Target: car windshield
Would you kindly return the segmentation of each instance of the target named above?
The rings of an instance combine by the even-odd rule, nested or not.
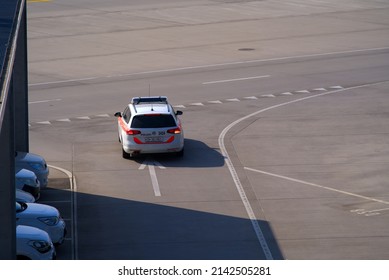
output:
[[[133,128],[157,128],[168,127],[172,127],[176,126],[175,120],[174,119],[172,115],[162,114],[151,114],[149,115],[139,115],[134,117],[131,126]]]

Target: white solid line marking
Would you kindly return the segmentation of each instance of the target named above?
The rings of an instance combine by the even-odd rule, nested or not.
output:
[[[327,187],[313,183],[285,176],[272,173],[264,171],[246,167],[243,169],[247,170],[278,178],[295,182],[319,188],[324,189],[342,194],[359,198],[366,200],[372,201],[385,204],[389,204],[389,202],[382,200],[377,199],[349,192],[343,191],[336,189],[328,187]]]
[[[271,76],[269,75],[265,75],[261,76],[248,77],[232,79],[220,80],[205,82],[203,82],[202,85],[215,84],[219,83],[223,83],[239,81],[249,80],[256,79],[267,78]]]
[[[314,98],[331,94],[364,87],[373,85],[377,85],[385,83],[389,83],[386,81],[382,82],[368,84],[347,88],[341,89],[313,95],[282,103],[265,108],[245,116],[233,122],[224,129],[219,136],[218,141],[221,152],[225,159],[226,164],[230,172],[238,192],[240,196],[255,232],[258,240],[263,251],[265,255],[266,259],[273,259],[273,257],[258,221],[253,211],[250,203],[247,197],[242,184],[237,173],[235,168],[230,158],[225,145],[225,137],[229,130],[236,125],[245,120],[267,111],[295,103]]]
[[[151,179],[154,192],[155,196],[161,196],[161,194],[158,181],[157,178],[155,170],[155,166],[153,165],[149,165],[149,171]]]
[[[51,165],[47,165],[51,168],[57,169],[58,170],[66,174],[69,180],[70,186],[70,191],[72,192],[71,201],[71,209],[72,231],[72,239],[71,237],[72,244],[71,248],[72,252],[72,259],[77,261],[78,257],[78,231],[77,233],[78,225],[77,203],[77,186],[76,179],[72,172],[71,172],[67,170],[56,166]]]
[[[151,161],[147,159],[141,164],[141,166],[137,169],[142,170],[146,168],[146,166],[148,166],[149,172],[151,179],[152,184],[155,196],[161,196],[161,194],[157,177],[155,170],[155,166],[156,166],[161,169],[167,169],[162,164],[157,161]]]
[[[55,102],[63,100],[61,99],[52,99],[50,100],[33,101],[27,103],[29,104],[36,104],[40,103]]]

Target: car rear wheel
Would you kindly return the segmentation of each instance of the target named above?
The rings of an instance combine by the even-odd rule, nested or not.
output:
[[[130,154],[124,151],[124,149],[122,149],[122,156],[124,159],[128,159],[132,156]]]

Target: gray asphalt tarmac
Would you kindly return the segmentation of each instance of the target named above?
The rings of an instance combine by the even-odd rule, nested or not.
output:
[[[42,200],[59,207],[71,228],[69,238],[58,250],[59,259],[388,259],[389,228],[386,222],[389,200],[386,190],[389,149],[387,120],[389,54],[388,17],[389,3],[374,0],[364,4],[357,1],[295,1],[286,3],[274,1],[165,1],[164,5],[156,1],[109,1],[56,1],[29,4],[30,116],[31,151],[43,155],[53,167],[51,189],[42,194]],[[182,117],[186,139],[183,159],[164,156],[141,157],[133,160],[123,160],[117,137],[117,125],[113,113],[122,110],[132,96],[148,95],[149,84],[153,95],[167,95],[174,106],[185,112]],[[74,180],[69,181],[66,174],[55,168],[67,169]],[[151,180],[156,180],[161,196],[156,196],[156,186]]]

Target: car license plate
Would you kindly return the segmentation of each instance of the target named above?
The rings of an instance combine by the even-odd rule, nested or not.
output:
[[[145,137],[145,142],[148,143],[163,142],[163,137]]]

